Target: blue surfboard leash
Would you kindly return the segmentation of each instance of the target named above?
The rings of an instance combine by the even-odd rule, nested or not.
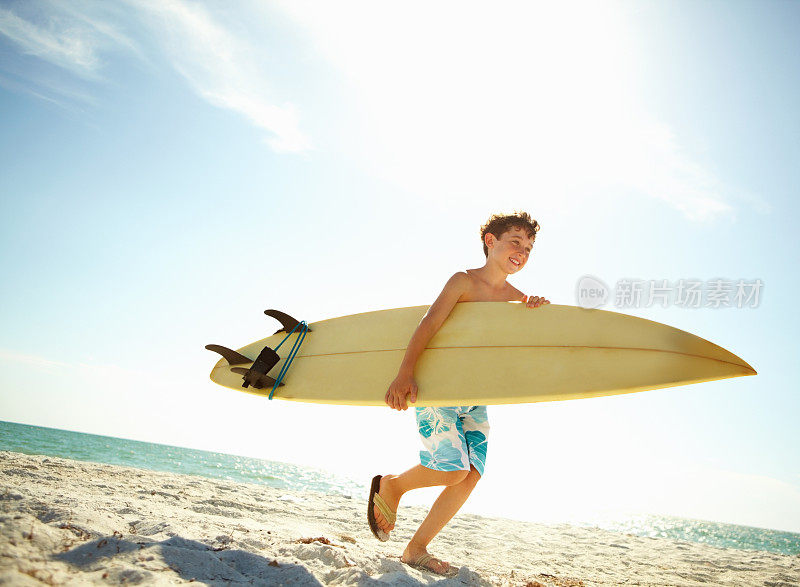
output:
[[[277,346],[274,350],[277,351],[290,336],[299,328],[301,328],[301,332],[295,341],[283,365],[268,397],[272,401],[274,392],[278,388],[301,346],[305,338],[308,331],[308,326],[306,321],[300,321],[295,326]]]

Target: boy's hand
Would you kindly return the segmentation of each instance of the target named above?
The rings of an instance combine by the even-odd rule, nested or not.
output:
[[[407,396],[412,404],[416,402],[418,388],[413,376],[408,376],[398,375],[394,381],[390,385],[385,397],[385,401],[390,408],[398,410],[405,410],[408,408],[407,401]]]
[[[543,297],[533,296],[528,296],[526,303],[527,308],[535,308],[540,306],[551,303]]]

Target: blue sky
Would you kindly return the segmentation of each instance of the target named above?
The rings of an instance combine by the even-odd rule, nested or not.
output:
[[[487,474],[468,508],[541,520],[630,508],[800,531],[800,441],[795,298],[800,144],[799,5],[792,2],[655,2],[558,5],[501,3],[489,10],[475,3],[409,4],[275,2],[169,2],[0,2],[0,382],[0,419],[237,453],[324,467],[359,478],[409,467],[419,447],[411,417],[386,410],[272,403],[216,387],[207,378],[215,359],[203,346],[212,342],[238,348],[274,329],[262,310],[273,306],[310,321],[374,309],[430,303],[452,272],[483,263],[477,228],[495,210],[527,209],[543,225],[530,263],[513,281],[521,290],[573,305],[579,277],[593,274],[613,286],[619,279],[760,279],[765,283],[758,309],[637,308],[625,311],[682,328],[731,349],[759,370],[759,376],[599,400],[495,408]],[[525,512],[505,510],[517,498],[529,504]]]

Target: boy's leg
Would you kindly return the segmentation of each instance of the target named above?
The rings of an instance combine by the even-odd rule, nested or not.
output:
[[[463,482],[469,473],[463,470],[451,471],[438,471],[427,468],[420,465],[416,465],[402,474],[394,476],[390,475],[382,477],[378,494],[392,511],[397,511],[400,500],[403,494],[414,489],[436,486],[453,486]],[[395,526],[386,522],[376,505],[374,509],[376,521],[379,527],[387,533]]]
[[[472,465],[468,474],[460,483],[446,487],[435,502],[428,514],[406,548],[402,558],[407,561],[414,560],[427,551],[427,546],[452,518],[465,502],[482,476]]]

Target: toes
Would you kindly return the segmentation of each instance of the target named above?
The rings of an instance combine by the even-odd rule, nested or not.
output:
[[[375,519],[378,526],[382,531],[386,532],[390,532],[394,526],[389,524],[387,520],[383,516],[380,511],[376,506],[374,509]]]

